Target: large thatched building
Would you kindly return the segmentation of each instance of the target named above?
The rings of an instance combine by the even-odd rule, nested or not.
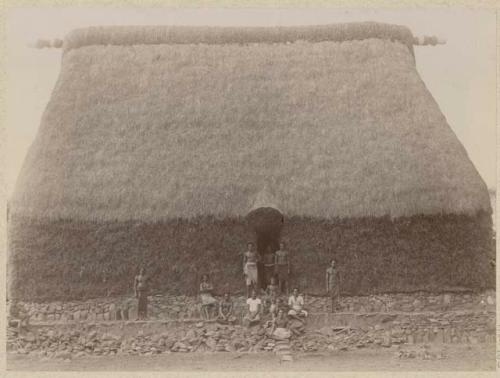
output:
[[[241,252],[248,240],[256,239],[260,250],[285,239],[293,259],[292,279],[309,293],[323,293],[324,268],[331,257],[337,257],[344,294],[424,290],[480,289],[494,286],[491,208],[486,187],[416,70],[413,49],[414,37],[406,27],[369,23],[309,27],[256,28],[178,27],[108,27],[77,30],[65,39],[61,73],[21,173],[10,205],[9,232],[11,295],[23,298],[70,298],[129,292],[138,266],[145,265],[153,275],[154,288],[164,291],[195,293],[200,273],[208,272],[219,289],[243,290]]]

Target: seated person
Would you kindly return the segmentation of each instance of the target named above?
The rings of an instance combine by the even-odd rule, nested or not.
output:
[[[288,327],[292,334],[296,336],[299,336],[305,332],[305,325],[303,320],[297,317],[291,317],[289,320]]]
[[[253,289],[251,297],[247,299],[246,304],[247,302],[248,309],[247,313],[244,318],[244,325],[249,326],[260,322],[262,306],[261,298],[257,298],[257,293]]]
[[[202,277],[202,281],[200,285],[200,294],[202,310],[202,314],[206,321],[210,319],[210,310],[217,306],[217,300],[212,296],[213,287],[209,280],[208,274],[204,274]]]
[[[287,329],[288,321],[283,310],[284,309],[279,309],[276,316],[273,320],[273,326],[272,324],[271,334],[274,339],[281,340],[287,339],[291,337],[291,332]]]
[[[236,320],[235,316],[233,314],[233,303],[228,292],[226,292],[223,298],[219,304],[219,315],[217,321],[222,324],[231,324],[235,322]]]
[[[305,317],[309,314],[304,309],[304,299],[302,295],[299,295],[298,289],[294,288],[292,295],[289,298],[288,305],[290,309],[288,313],[289,317],[294,317],[300,320],[299,316],[300,317]]]

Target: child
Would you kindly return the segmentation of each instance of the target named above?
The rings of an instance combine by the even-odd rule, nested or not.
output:
[[[278,302],[277,298],[273,298],[269,307],[269,313],[273,319],[277,314],[279,309]]]
[[[269,306],[273,303],[278,296],[279,287],[276,283],[276,279],[272,276],[270,284],[267,286],[266,291],[266,305]]]
[[[280,309],[278,305],[278,298],[274,298],[272,299],[268,309],[269,311],[270,318],[266,323],[265,328],[268,329],[270,335],[272,333],[273,325],[277,315]]]

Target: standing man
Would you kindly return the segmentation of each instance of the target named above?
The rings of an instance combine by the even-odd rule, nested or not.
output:
[[[290,270],[290,264],[289,253],[285,249],[285,244],[281,241],[279,250],[275,252],[275,272],[278,278],[278,284],[280,292],[283,294],[286,286],[286,294],[288,295],[289,278]]]
[[[329,266],[326,270],[326,289],[331,299],[331,312],[334,312],[338,305],[338,301],[340,293],[338,281],[338,277],[336,267],[336,263],[334,259],[332,259]]]
[[[265,280],[263,285],[264,289],[268,289],[267,288],[271,283],[272,278],[274,278],[275,272],[275,256],[271,248],[272,247],[268,247],[267,251],[264,255],[263,261],[264,265],[264,272]]]
[[[146,277],[144,268],[141,268],[139,274],[135,277],[134,284],[135,295],[138,300],[138,309],[137,316],[138,314],[138,319],[143,320],[147,318],[148,292],[148,277]]]
[[[243,259],[243,271],[246,278],[247,298],[249,298],[252,290],[257,290],[258,279],[258,275],[257,262],[259,261],[259,257],[256,251],[253,250],[253,243],[249,242],[247,245],[247,250],[244,254]]]

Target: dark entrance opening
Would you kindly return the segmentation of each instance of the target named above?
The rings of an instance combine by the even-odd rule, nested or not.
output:
[[[247,215],[247,219],[256,236],[256,248],[261,258],[261,262],[258,264],[259,282],[260,288],[265,289],[273,272],[265,270],[264,262],[269,261],[271,257],[267,254],[273,253],[279,249],[280,237],[284,222],[284,218],[280,211],[271,207],[261,207],[252,211]]]

